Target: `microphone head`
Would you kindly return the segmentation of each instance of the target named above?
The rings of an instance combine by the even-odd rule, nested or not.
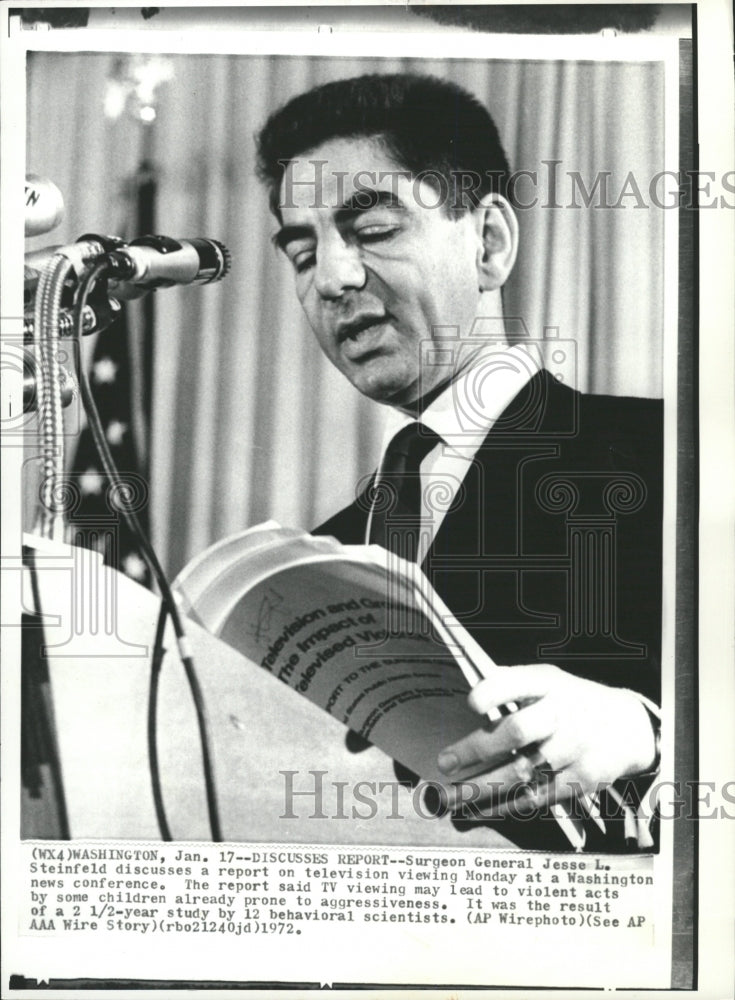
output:
[[[216,244],[222,256],[222,267],[221,272],[215,280],[221,280],[230,272],[232,260],[231,254],[227,246],[216,240],[210,241]]]
[[[231,266],[231,255],[229,250],[220,240],[198,237],[187,242],[195,248],[199,258],[199,270],[195,280],[201,284],[217,282],[221,280],[229,273]]]
[[[25,236],[29,237],[46,233],[52,230],[62,221],[64,214],[64,201],[60,190],[52,181],[29,172],[25,179]]]

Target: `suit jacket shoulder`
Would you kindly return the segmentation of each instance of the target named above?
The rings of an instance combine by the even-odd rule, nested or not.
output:
[[[478,455],[478,461],[497,448],[527,448],[533,441],[544,442],[558,450],[558,456],[580,465],[603,462],[611,470],[635,469],[645,471],[651,483],[660,482],[663,447],[663,401],[656,399],[583,394],[559,384],[545,371],[535,377],[528,386],[509,406],[489,433]],[[315,535],[331,535],[346,544],[360,544],[364,542],[370,503],[367,489],[352,503],[312,530]]]

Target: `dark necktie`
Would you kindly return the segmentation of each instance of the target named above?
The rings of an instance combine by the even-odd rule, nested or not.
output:
[[[382,467],[373,489],[370,537],[370,542],[380,545],[404,559],[416,561],[422,514],[420,465],[424,458],[442,440],[437,434],[421,423],[414,422],[398,432],[389,444]]]

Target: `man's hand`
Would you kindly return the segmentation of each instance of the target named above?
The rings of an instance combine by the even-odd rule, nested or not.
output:
[[[521,796],[539,807],[549,801],[558,802],[570,799],[575,791],[592,794],[621,777],[630,777],[652,770],[656,757],[656,738],[648,712],[635,693],[582,679],[549,664],[496,667],[491,678],[480,681],[469,695],[469,706],[480,715],[514,701],[520,710],[480,728],[442,751],[437,761],[442,772],[455,780],[474,780],[484,792],[476,801],[491,800],[503,814],[509,790],[525,786]],[[547,761],[552,773],[546,775],[538,770],[538,761]]]

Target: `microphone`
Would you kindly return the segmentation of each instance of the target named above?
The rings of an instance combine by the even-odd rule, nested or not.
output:
[[[231,259],[228,249],[219,241],[205,238],[183,239],[178,240],[163,236],[144,236],[105,255],[109,266],[107,273],[110,292],[117,298],[127,299],[136,298],[151,290],[182,284],[209,284],[223,279],[230,270]]]
[[[54,229],[63,220],[64,210],[64,201],[60,190],[52,181],[29,172],[25,178],[25,236],[29,237],[44,234]]]
[[[86,234],[72,244],[64,245],[52,245],[24,254],[24,306],[26,310],[32,307],[41,273],[55,255],[62,253],[73,262],[75,271],[68,279],[67,285],[71,288],[76,287],[78,276],[85,271],[91,261],[118,246],[123,245],[123,241],[117,237],[94,234]]]

